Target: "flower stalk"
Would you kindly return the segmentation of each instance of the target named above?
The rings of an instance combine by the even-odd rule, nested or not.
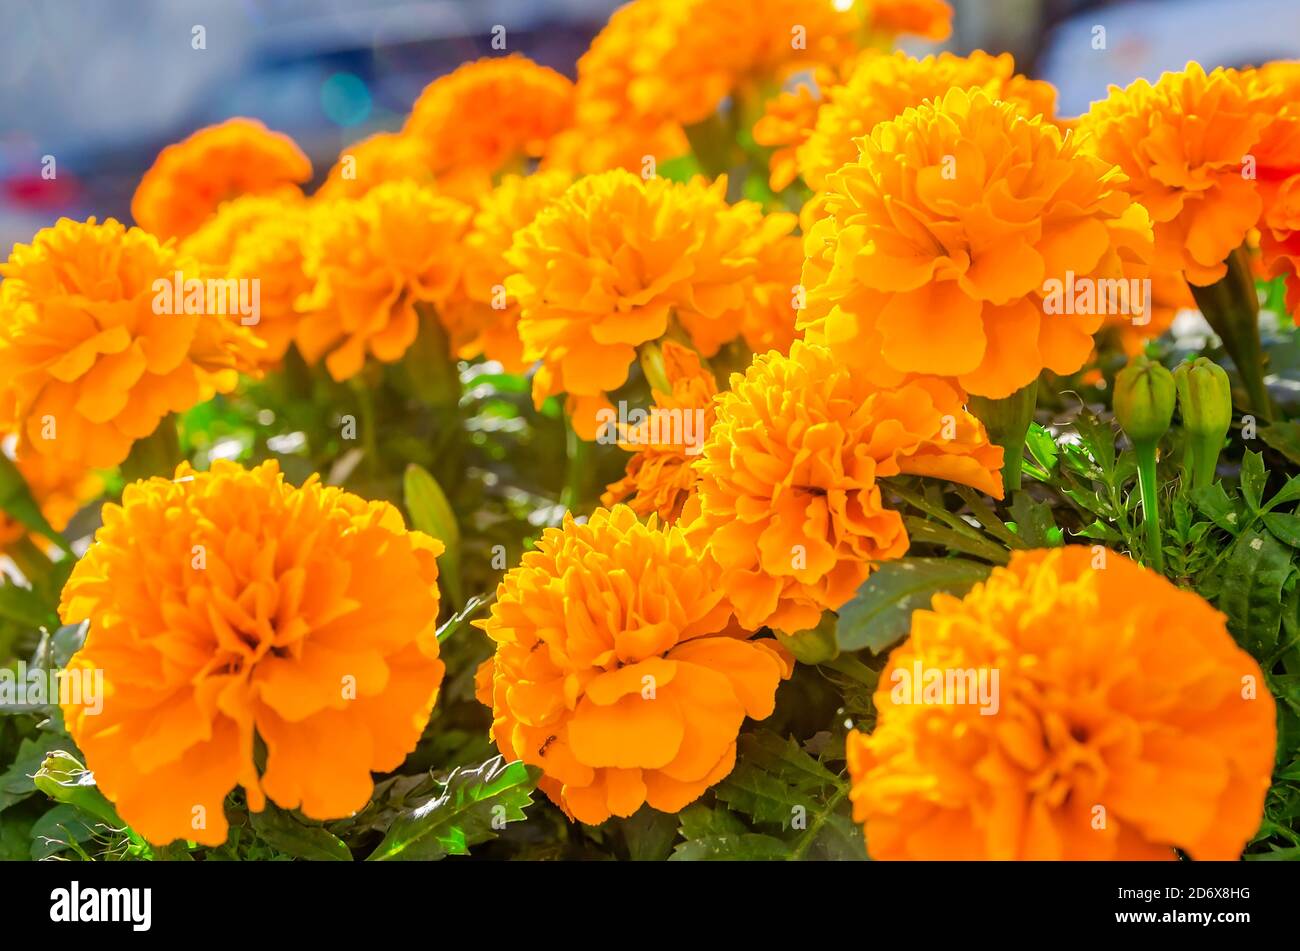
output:
[[[1116,418],[1133,443],[1137,462],[1139,485],[1147,542],[1147,559],[1156,571],[1163,573],[1162,535],[1158,502],[1157,464],[1157,449],[1159,441],[1169,428],[1174,407],[1176,388],[1173,374],[1159,363],[1139,354],[1116,377],[1113,401]]]
[[[1004,449],[1003,470],[1004,491],[1009,493],[1022,487],[1022,463],[1026,437],[1035,409],[1038,383],[1037,379],[1005,398],[995,399],[972,395],[968,399],[968,406],[972,414],[983,422],[991,441]]]
[[[1227,272],[1220,280],[1206,287],[1190,286],[1198,307],[1221,341],[1232,360],[1246,390],[1250,410],[1265,421],[1273,421],[1274,409],[1263,378],[1263,356],[1258,323],[1258,297],[1245,246],[1236,249],[1227,259]]]

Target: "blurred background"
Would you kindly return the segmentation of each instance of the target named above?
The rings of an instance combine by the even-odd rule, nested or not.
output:
[[[250,115],[298,140],[322,177],[344,145],[375,131],[397,128],[423,85],[466,60],[489,54],[493,26],[506,26],[508,48],[572,76],[576,59],[620,0],[0,0],[0,245],[0,254],[61,215],[128,217],[130,194],[160,148],[205,125],[237,115]],[[950,48],[963,53],[975,48],[1013,52],[1022,71],[1053,81],[1060,91],[1062,115],[1078,114],[1113,84],[1182,67],[1190,57],[1209,67],[1300,57],[1300,0],[951,0],[956,12]],[[51,182],[40,175],[45,155],[55,157],[57,175]],[[196,26],[202,26],[203,48],[197,49]]]

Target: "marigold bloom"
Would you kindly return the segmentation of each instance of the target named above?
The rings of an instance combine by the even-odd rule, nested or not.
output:
[[[157,478],[127,486],[121,504],[104,506],[104,524],[65,588],[59,614],[67,624],[89,619],[88,637],[69,667],[102,670],[105,690],[98,715],[75,703],[63,706],[69,729],[102,791],[134,829],[154,844],[182,838],[219,846],[228,834],[222,801],[238,784],[252,809],[259,812],[267,799],[316,819],[343,818],[364,806],[374,789],[370,773],[394,770],[419,740],[444,674],[436,637],[438,540],[406,529],[398,509],[320,484],[314,474],[300,489],[286,483],[274,460],[250,470],[219,460],[208,473],[178,466],[175,481]],[[266,743],[266,765],[260,772],[254,761],[255,737]]]
[[[981,90],[950,89],[938,102],[924,104],[876,126],[856,161],[829,175],[823,218],[808,232],[803,284],[808,288],[807,307],[799,316],[807,340],[828,345],[837,358],[889,386],[913,372],[954,377],[967,392],[999,399],[1030,383],[1045,367],[1065,375],[1083,365],[1107,310],[1098,303],[1081,313],[1050,300],[1049,283],[1114,281],[1117,292],[1147,273],[1151,240],[1148,216],[1120,187],[1123,178],[1110,164],[1084,152],[1041,117],[1026,119],[1016,105],[995,101]]]
[[[861,0],[865,3],[864,16],[873,32],[894,37],[901,35],[913,35],[936,42],[945,41],[951,33],[952,8],[943,0]]]
[[[935,378],[915,378],[894,389],[880,389],[833,357],[827,349],[796,340],[787,358],[775,353],[757,356],[743,377],[736,373],[716,403],[716,417],[695,467],[701,482],[680,523],[721,567],[721,581],[742,626],[753,631],[766,625],[791,633],[815,627],[825,610],[836,610],[853,596],[876,562],[901,557],[909,546],[901,515],[884,507],[878,479],[902,473],[943,478],[1001,497],[1002,449],[990,444],[982,425],[963,407],[964,395],[949,382]]]
[[[32,453],[23,459],[16,459],[17,435],[9,434],[3,438],[3,451],[16,465],[41,513],[54,530],[60,532],[66,528],[74,515],[103,491],[103,481],[99,476],[79,465],[70,465],[52,457]],[[0,552],[30,533],[25,523],[4,512],[0,512]],[[33,536],[37,545],[44,547],[48,542],[39,536]]]
[[[505,175],[495,189],[482,195],[463,243],[465,259],[463,290],[440,311],[459,355],[468,359],[481,355],[500,362],[508,372],[521,373],[529,366],[523,356],[517,326],[520,308],[505,294],[505,279],[513,270],[505,259],[516,231],[530,224],[545,205],[562,195],[572,182],[572,176],[563,171],[547,170],[527,176]]]
[[[627,499],[629,507],[642,516],[654,513],[666,524],[674,524],[695,485],[696,477],[690,462],[699,455],[714,417],[713,401],[717,391],[716,380],[694,351],[668,339],[661,348],[665,379],[671,388],[670,392],[653,391],[654,404],[646,418],[635,425],[620,425],[618,435],[619,446],[633,454],[623,478],[609,485],[600,500],[606,507]]]
[[[241,195],[293,190],[311,177],[310,160],[288,136],[268,130],[257,120],[237,118],[199,130],[181,142],[165,147],[140,182],[133,197],[131,211],[136,224],[161,238],[185,237],[215,212],[221,203]]]
[[[864,54],[843,85],[831,87],[810,134],[797,151],[798,171],[809,186],[817,191],[827,187],[827,175],[858,159],[858,138],[868,136],[880,122],[891,120],[926,101],[940,99],[951,89],[981,89],[991,98],[1013,103],[1019,113],[1029,117],[1041,115],[1050,122],[1055,118],[1055,91],[1049,83],[1030,79],[1016,73],[1014,59],[1008,54],[993,56],[979,49],[964,57],[945,52],[917,59],[903,52]]]
[[[428,84],[418,97],[402,133],[424,143],[441,189],[467,199],[489,186],[491,175],[529,157],[541,157],[551,137],[571,125],[573,118],[573,84],[561,74],[517,54],[483,59],[465,64]]]
[[[799,176],[797,153],[811,135],[824,101],[820,91],[801,83],[792,90],[782,92],[767,102],[764,114],[754,125],[753,138],[757,144],[775,149],[769,160],[769,186],[775,193],[784,190]]]
[[[1183,271],[1189,283],[1208,286],[1225,274],[1225,260],[1260,219],[1261,199],[1254,182],[1243,171],[1243,157],[1252,153],[1271,118],[1252,91],[1250,75],[1219,67],[1209,74],[1193,61],[1180,73],[1165,73],[1154,86],[1141,78],[1125,89],[1112,86],[1106,99],[1094,103],[1077,127],[1089,150],[1122,170],[1128,179],[1122,186],[1149,211],[1155,227],[1155,267]]]
[[[317,199],[360,198],[373,187],[388,182],[409,179],[425,186],[433,186],[432,160],[427,145],[421,138],[401,133],[378,133],[344,148],[337,161],[316,193]]]
[[[1265,268],[1271,277],[1285,275],[1287,288],[1286,306],[1294,320],[1300,325],[1300,62],[1273,62],[1259,69],[1255,77],[1257,96],[1263,100],[1263,108],[1275,117],[1265,129],[1255,153],[1257,182],[1263,205],[1260,244]]]
[[[596,435],[596,412],[608,404],[605,394],[624,384],[638,345],[663,337],[673,318],[689,332],[697,349],[709,357],[724,341],[735,338],[756,281],[759,250],[793,228],[794,217],[785,213],[765,216],[755,202],[725,203],[725,179],[709,185],[698,179],[684,185],[657,178],[647,182],[620,169],[581,179],[517,233],[505,259],[518,271],[506,279],[506,290],[520,305],[519,331],[526,359],[543,361],[532,386],[538,406],[550,394],[568,392],[574,428],[587,440]]]
[[[732,771],[739,728],[746,716],[761,719],[773,713],[775,688],[792,671],[789,656],[771,640],[748,640],[723,634],[732,613],[704,563],[676,528],[659,529],[653,516],[643,525],[627,506],[597,510],[584,525],[567,515],[562,529],[547,528],[538,544],[500,583],[489,619],[477,622],[497,644],[495,656],[479,670],[478,698],[493,709],[492,735],[503,754],[544,769],[540,787],[575,820],[591,824],[634,813],[644,804],[675,814]]]
[[[304,314],[297,331],[296,344],[307,362],[315,363],[324,356],[326,368],[335,380],[346,380],[361,371],[368,353],[384,363],[398,361],[417,338],[420,322],[417,304],[441,304],[450,299],[461,281],[464,254],[460,246],[473,210],[455,199],[426,190],[411,180],[379,184],[360,199],[335,201],[317,211],[304,247],[304,270],[314,289],[298,303]]]
[[[311,287],[303,271],[302,246],[310,224],[311,206],[296,194],[276,196],[247,195],[223,204],[212,217],[179,244],[181,252],[199,261],[205,275],[215,279],[256,282],[258,309],[257,322],[247,326],[267,345],[257,356],[265,364],[278,364],[292,342],[299,318],[295,302]]]
[[[847,747],[855,820],[864,823],[869,852],[875,859],[1173,859],[1175,846],[1197,859],[1236,859],[1258,827],[1274,761],[1276,707],[1257,662],[1233,642],[1221,615],[1200,598],[1117,554],[1080,546],[1068,547],[1018,553],[963,599],[936,594],[931,610],[914,611],[910,638],[893,652],[875,693],[876,727],[872,735],[850,734]],[[925,692],[931,672],[973,674],[949,694]],[[956,690],[982,678],[989,689],[979,697]]]
[[[133,441],[150,435],[167,413],[178,412],[235,387],[239,370],[253,369],[260,345],[248,329],[231,317],[185,312],[184,302],[154,288],[155,281],[173,289],[178,273],[184,282],[201,276],[200,266],[138,228],[127,229],[111,218],[99,225],[93,218],[84,223],[64,219],[37,233],[30,245],[15,245],[8,261],[0,269],[0,424],[18,429],[20,459],[33,452],[86,468],[106,468],[124,461]]]

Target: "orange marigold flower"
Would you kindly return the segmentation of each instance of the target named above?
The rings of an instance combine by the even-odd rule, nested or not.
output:
[[[671,340],[665,340],[661,349],[665,380],[671,388],[671,392],[653,391],[654,405],[644,419],[632,424],[619,424],[617,435],[620,447],[632,453],[624,478],[609,485],[600,502],[608,507],[626,499],[631,508],[642,516],[654,513],[666,524],[674,524],[697,480],[690,463],[699,455],[714,417],[713,402],[717,389],[716,380],[694,351]]]
[[[316,193],[316,197],[325,199],[344,198],[360,198],[374,186],[388,182],[409,179],[426,186],[434,185],[432,162],[427,144],[421,139],[407,134],[382,132],[358,141],[345,148]]]
[[[52,457],[32,453],[22,460],[17,458],[17,435],[9,434],[3,438],[3,452],[16,465],[41,513],[55,531],[62,532],[76,513],[102,493],[104,487],[103,480],[96,474],[79,465],[70,465]],[[0,551],[28,535],[30,531],[24,523],[6,512],[0,512]],[[33,536],[37,545],[43,547],[49,543],[41,536]]]
[[[825,610],[837,610],[853,596],[876,562],[903,556],[909,543],[900,514],[883,506],[880,478],[904,473],[945,478],[1001,497],[1002,449],[990,444],[981,423],[964,410],[964,395],[949,382],[935,378],[916,377],[894,389],[880,389],[839,361],[825,348],[795,341],[788,358],[776,353],[757,356],[743,377],[736,373],[716,403],[716,417],[695,467],[701,482],[680,523],[721,568],[721,586],[733,603],[740,624],[751,631],[766,625],[792,634],[816,626]]]
[[[238,371],[254,369],[261,343],[235,318],[194,312],[174,289],[177,283],[201,279],[201,266],[138,228],[127,229],[112,218],[99,225],[93,218],[84,223],[63,219],[38,233],[30,245],[15,245],[8,262],[0,268],[0,425],[15,427],[20,434],[19,457],[35,453],[87,468],[106,468],[124,461],[134,440],[149,436],[168,413],[183,411],[219,392],[230,392],[237,382]],[[206,309],[206,294],[197,309]]]
[[[1232,640],[1221,615],[1200,598],[1118,554],[1078,546],[1015,553],[963,599],[936,594],[931,610],[914,611],[910,638],[893,652],[875,693],[876,727],[870,736],[851,732],[847,746],[855,820],[864,823],[869,852],[875,859],[1048,860],[1174,859],[1174,847],[1202,860],[1236,859],[1258,827],[1274,761],[1276,708],[1258,664]]]
[[[806,84],[799,84],[792,90],[783,92],[766,103],[764,115],[754,124],[753,137],[757,144],[775,149],[769,160],[769,186],[775,193],[784,190],[799,176],[797,150],[807,141],[815,125],[824,100],[820,92]]]
[[[1077,127],[1089,151],[1121,169],[1128,178],[1123,187],[1148,210],[1154,223],[1156,267],[1183,271],[1192,284],[1208,286],[1226,273],[1225,260],[1260,219],[1261,199],[1254,181],[1243,173],[1243,157],[1252,153],[1271,117],[1252,90],[1251,76],[1221,67],[1208,74],[1193,61],[1180,73],[1165,73],[1154,86],[1141,78],[1125,89],[1112,86],[1106,99],[1094,103]]]
[[[312,176],[310,160],[287,135],[270,131],[257,120],[237,118],[199,130],[183,141],[164,148],[138,185],[132,200],[131,213],[137,225],[163,239],[188,235],[217,210],[220,203],[241,195],[293,190]]]
[[[586,440],[596,437],[596,412],[609,404],[605,394],[623,385],[639,345],[663,337],[673,318],[687,330],[697,350],[710,357],[724,341],[736,338],[757,277],[759,251],[794,227],[792,214],[765,215],[755,202],[727,205],[724,178],[710,185],[698,178],[685,186],[659,177],[648,181],[617,169],[581,179],[517,233],[506,259],[518,271],[507,278],[506,289],[520,306],[519,331],[526,359],[544,361],[532,384],[537,405],[553,393],[568,392],[574,428]]]
[[[316,211],[304,248],[304,270],[314,289],[298,303],[303,312],[295,340],[304,358],[312,364],[323,358],[332,378],[344,381],[361,371],[368,353],[383,362],[397,362],[417,338],[420,324],[419,304],[440,305],[450,299],[461,281],[464,254],[460,246],[473,212],[469,206],[406,180],[379,184],[360,199],[334,201]]]
[[[541,788],[574,819],[591,825],[636,812],[643,804],[675,814],[732,771],[739,729],[746,716],[761,720],[773,713],[775,688],[791,671],[791,658],[771,640],[748,640],[723,634],[732,613],[704,563],[676,528],[659,529],[653,516],[643,525],[627,506],[597,510],[584,525],[567,516],[562,528],[547,528],[537,546],[500,582],[489,619],[477,622],[496,643],[496,654],[478,673],[478,698],[493,709],[492,735],[504,755],[542,768]]]
[[[1265,268],[1272,277],[1285,275],[1287,289],[1286,306],[1296,323],[1300,325],[1300,60],[1269,63],[1258,70],[1256,76],[1258,95],[1265,100],[1265,109],[1274,115],[1274,120],[1267,126],[1255,151],[1257,181],[1263,204],[1260,244]]]
[[[1017,75],[1011,54],[991,55],[978,49],[966,57],[946,52],[917,59],[903,52],[864,54],[844,84],[830,87],[825,104],[817,113],[815,126],[797,152],[799,172],[810,187],[819,191],[827,187],[827,175],[858,159],[858,138],[869,136],[879,123],[891,120],[926,101],[940,99],[951,89],[981,89],[991,98],[1013,103],[1017,112],[1028,117],[1042,115],[1049,121],[1054,120],[1056,94],[1051,84]]]
[[[431,170],[444,190],[465,199],[490,186],[491,175],[527,158],[541,157],[551,137],[573,124],[573,83],[561,74],[515,53],[504,57],[484,58],[464,65],[428,84],[415,103],[402,133],[423,142],[431,159]]]
[[[901,35],[913,35],[936,42],[944,41],[950,36],[953,11],[950,5],[942,0],[862,0],[865,4],[863,15],[873,32],[894,37]]]
[[[259,812],[267,799],[316,819],[343,818],[364,806],[373,791],[371,773],[394,770],[417,743],[444,677],[436,635],[439,540],[406,529],[398,509],[320,484],[314,475],[299,489],[287,483],[272,460],[250,470],[219,460],[208,473],[178,466],[175,481],[157,478],[127,486],[121,505],[106,504],[95,542],[75,567],[64,591],[59,613],[67,624],[90,620],[88,636],[69,668],[103,671],[102,711],[71,702],[63,707],[69,729],[102,791],[134,829],[154,844],[183,838],[218,846],[228,835],[222,800],[241,785],[251,809]],[[255,765],[254,746],[258,737],[266,746],[265,768]]]
[[[1147,275],[1151,240],[1147,213],[1121,189],[1122,177],[1112,165],[1079,149],[1041,116],[1026,119],[1017,105],[996,101],[981,90],[951,89],[936,103],[926,103],[875,127],[856,161],[829,175],[823,216],[807,235],[803,285],[808,288],[807,306],[799,318],[807,340],[827,344],[839,359],[889,386],[913,372],[955,377],[967,392],[997,399],[1032,382],[1044,368],[1067,375],[1084,364],[1105,314],[1123,306],[1131,281]],[[1081,279],[1097,288],[1110,281],[1117,292],[1113,308],[1094,293],[1090,307],[1064,306],[1060,289]]]
[[[561,195],[573,181],[570,173],[549,169],[528,176],[506,175],[495,189],[482,195],[462,247],[465,256],[463,290],[440,311],[458,354],[467,359],[481,355],[500,362],[509,373],[523,373],[527,368],[517,327],[520,308],[505,293],[505,278],[513,271],[505,259],[516,231],[530,224],[544,206]]]
[[[239,281],[256,292],[257,310],[256,320],[246,324],[267,345],[257,356],[265,364],[278,364],[294,339],[299,317],[296,307],[297,299],[311,288],[303,270],[302,246],[310,224],[311,206],[295,193],[276,196],[247,195],[223,204],[212,217],[179,244],[181,252],[198,260],[205,275],[215,279]],[[254,318],[241,316],[229,304],[226,312],[240,317],[241,324]]]

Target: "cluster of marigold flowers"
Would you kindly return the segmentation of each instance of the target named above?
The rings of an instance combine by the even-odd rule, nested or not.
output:
[[[970,396],[1006,397],[1049,371],[1070,375],[1088,364],[1105,317],[1054,318],[1043,306],[1043,281],[1052,277],[1151,278],[1164,291],[1150,335],[1244,243],[1269,273],[1289,275],[1289,307],[1300,315],[1300,67],[1180,72],[1112,93],[1078,121],[1056,116],[1053,88],[1018,74],[1010,56],[891,53],[897,35],[945,39],[951,12],[938,0],[635,0],[617,11],[578,63],[576,82],[515,54],[478,60],[428,84],[401,129],[350,145],[310,196],[311,163],[291,140],[248,119],[229,120],[162,151],[131,204],[135,224],[59,221],[0,268],[0,422],[49,519],[61,529],[96,470],[117,465],[168,416],[277,367],[291,349],[338,381],[405,358],[420,335],[436,330],[457,359],[485,358],[530,375],[536,403],[562,396],[574,432],[590,441],[614,431],[630,462],[597,511],[550,529],[501,583],[483,629],[496,646],[477,679],[501,751],[543,769],[542,789],[573,819],[592,824],[649,807],[676,812],[730,773],[743,720],[768,717],[795,661],[788,644],[849,602],[879,563],[905,555],[910,538],[881,481],[900,474],[939,479],[1002,497],[1002,452],[967,406]],[[110,691],[101,717],[67,709],[69,729],[124,819],[151,840],[224,841],[223,799],[233,788],[322,820],[355,812],[371,795],[371,771],[393,770],[416,744],[439,690],[437,540],[406,529],[397,510],[318,483],[292,487],[270,462],[251,470],[219,463],[129,485],[64,589],[63,620],[91,622],[76,664],[103,668]],[[963,600],[939,597],[882,674],[877,731],[848,738],[853,800],[873,857],[1111,857],[1234,856],[1255,831],[1272,764],[1273,699],[1240,686],[1263,675],[1207,604],[1116,554],[1069,548],[1018,555]],[[721,118],[752,125],[774,201],[739,200],[727,175],[676,182],[656,173]],[[1003,712],[893,702],[887,674],[913,661],[1004,670]],[[251,326],[228,312],[157,312],[154,283],[175,276],[260,281],[261,318]],[[611,427],[611,394],[644,377],[654,397],[649,420]],[[698,419],[694,443],[649,424]]]

